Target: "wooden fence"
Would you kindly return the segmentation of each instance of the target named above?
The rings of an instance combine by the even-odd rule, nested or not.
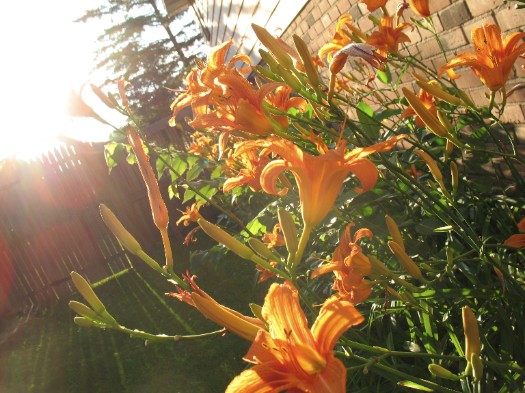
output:
[[[99,204],[104,203],[112,209],[126,227],[139,241],[145,250],[151,252],[160,243],[160,236],[153,223],[144,184],[136,165],[130,166],[124,161],[109,173],[105,162],[102,144],[78,143],[56,149],[30,162],[14,161],[5,162],[0,174],[0,315],[9,313],[31,305],[49,305],[73,291],[69,273],[74,270],[95,282],[129,266],[129,260],[119,243],[107,229],[99,214]],[[151,138],[158,143],[184,146],[186,142],[183,136],[156,124],[151,131]],[[164,195],[172,220],[169,234],[174,237],[181,236],[174,225],[178,215],[177,206]],[[167,185],[163,179],[161,189],[166,191]]]

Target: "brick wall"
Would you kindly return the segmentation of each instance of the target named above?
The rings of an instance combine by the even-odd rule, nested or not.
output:
[[[431,15],[437,30],[440,34],[449,60],[460,52],[473,52],[470,35],[473,28],[487,22],[493,22],[499,25],[504,36],[514,31],[523,30],[525,10],[515,10],[513,3],[509,4],[501,0],[430,0]],[[374,27],[368,16],[370,15],[365,5],[356,0],[310,0],[281,37],[291,44],[293,34],[299,35],[309,46],[313,54],[330,40],[334,31],[335,23],[339,16],[346,13],[352,15],[353,21],[364,33],[370,32]],[[446,61],[437,43],[429,32],[415,29],[413,31],[405,30],[411,39],[407,49],[412,53],[419,52],[424,64],[435,70],[439,69]],[[516,132],[525,134],[525,89],[515,91],[509,100],[501,121],[516,124]],[[469,69],[456,70],[462,76],[457,80],[458,86],[468,92],[476,104],[486,106],[488,102],[485,93],[489,91]],[[507,90],[518,83],[525,83],[525,71],[520,67],[525,61],[518,59],[507,84]],[[386,8],[393,14],[400,0],[389,0]],[[410,22],[410,17],[420,18],[410,9],[404,13],[405,20]],[[406,84],[411,84],[410,75],[402,81]],[[381,15],[379,10],[372,14],[377,17]]]

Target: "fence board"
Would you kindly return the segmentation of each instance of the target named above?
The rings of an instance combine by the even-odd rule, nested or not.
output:
[[[145,250],[150,252],[160,245],[161,238],[153,223],[145,186],[137,166],[130,166],[124,161],[109,173],[105,163],[102,144],[79,143],[62,147],[29,162],[8,163],[0,173],[0,315],[38,304],[45,306],[55,302],[59,298],[70,295],[73,289],[70,279],[70,272],[74,270],[85,276],[90,282],[95,282],[130,266],[130,262],[122,247],[105,226],[99,214],[99,203],[105,203],[113,210],[130,232],[136,236]],[[187,140],[164,127],[158,127],[154,134],[157,142],[187,146]],[[169,210],[174,211],[180,207],[168,202]],[[172,224],[171,231],[177,233]]]

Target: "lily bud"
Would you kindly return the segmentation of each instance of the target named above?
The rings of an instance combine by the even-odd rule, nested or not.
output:
[[[320,85],[319,75],[315,66],[312,60],[312,57],[306,44],[299,36],[294,34],[293,39],[298,53],[303,63],[307,77],[309,82],[312,87],[316,88]]]
[[[414,150],[414,153],[423,160],[426,164],[435,180],[437,181],[443,193],[448,197],[450,197],[449,193],[445,187],[442,174],[435,160],[427,153],[421,150]]]
[[[115,99],[111,96],[106,95],[99,87],[91,83],[90,86],[92,90],[103,103],[108,107],[112,109],[116,108],[118,104]]]
[[[391,276],[392,272],[390,271],[386,265],[385,265],[373,255],[368,255],[368,258],[371,264],[373,273],[381,276],[385,276],[387,277]]]
[[[227,308],[222,306],[216,302],[214,300],[201,295],[196,292],[192,292],[191,297],[195,306],[204,316],[218,324],[225,327],[228,330],[249,341],[253,341],[255,338],[261,326],[256,325],[240,317]]]
[[[425,281],[424,280],[422,273],[418,266],[416,264],[401,247],[400,245],[393,241],[389,241],[388,245],[390,249],[395,256],[398,261],[409,275],[421,281]]]
[[[291,214],[284,209],[280,208],[278,210],[278,220],[282,230],[286,245],[288,251],[290,255],[294,255],[297,251],[299,242],[298,239],[297,229],[295,223]]]
[[[450,164],[451,177],[452,189],[452,194],[454,197],[457,193],[459,185],[459,174],[458,167],[455,161],[451,161]]]
[[[104,204],[99,204],[100,212],[103,220],[106,225],[126,250],[132,254],[137,255],[142,249],[140,245],[136,239],[131,235],[121,223],[113,212]]]
[[[227,232],[213,224],[202,218],[199,218],[197,222],[206,234],[215,240],[219,243],[223,245],[236,254],[245,259],[250,260],[256,255],[250,248],[239,241],[227,233]]]
[[[153,170],[149,162],[149,158],[144,149],[142,141],[139,135],[133,127],[127,126],[128,139],[137,158],[137,162],[142,176],[147,188],[148,196],[152,212],[153,219],[155,224],[160,231],[166,230],[169,222],[169,218],[167,208],[161,195],[157,180],[153,172]]]
[[[91,320],[87,318],[81,317],[74,317],[74,323],[82,327],[101,327],[106,326],[102,324],[98,324]]]
[[[388,215],[385,215],[386,224],[393,241],[397,243],[402,249],[405,252],[405,248],[403,239],[398,227],[394,220]]]
[[[459,106],[463,104],[463,102],[461,99],[450,94],[441,89],[436,83],[425,82],[417,80],[416,83],[419,87],[427,92],[433,96],[452,105]]]
[[[405,97],[414,111],[421,119],[430,131],[439,136],[444,138],[448,138],[448,131],[439,121],[424,105],[418,97],[411,91],[405,87],[403,87],[402,90]]]
[[[248,238],[248,243],[253,250],[262,257],[267,259],[268,260],[274,260],[278,259],[268,247],[267,245],[260,240],[255,238]]]
[[[291,58],[288,53],[284,50],[276,38],[271,34],[264,28],[255,24],[251,25],[257,37],[261,42],[272,54],[276,59],[278,63],[288,70],[293,68],[293,62]]]
[[[75,301],[70,301],[68,304],[69,308],[70,308],[76,313],[83,317],[89,318],[90,319],[97,320],[101,319],[101,315],[98,314],[85,304]]]
[[[428,367],[429,372],[434,376],[450,380],[457,380],[461,379],[461,377],[453,373],[440,365],[436,364],[430,364]]]
[[[462,319],[465,337],[465,359],[470,363],[473,354],[479,354],[481,350],[481,344],[479,334],[479,330],[478,325],[475,314],[472,311],[467,305],[462,308]]]
[[[483,362],[480,357],[477,353],[472,353],[471,360],[472,369],[472,373],[473,377],[476,382],[478,381],[482,378],[483,374],[484,366]]]
[[[70,274],[74,285],[83,298],[87,301],[94,311],[98,314],[102,314],[106,311],[105,307],[93,290],[90,285],[82,276],[74,271]]]

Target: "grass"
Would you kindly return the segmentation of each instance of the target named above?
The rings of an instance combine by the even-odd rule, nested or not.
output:
[[[47,392],[57,393],[156,392],[161,393],[222,392],[233,377],[243,370],[246,364],[242,359],[250,344],[231,334],[199,340],[181,341],[170,344],[147,344],[118,332],[79,327],[73,323],[74,313],[67,308],[67,298],[39,316],[31,317],[19,332],[0,347],[0,391],[4,393]],[[121,324],[154,333],[178,334],[201,333],[216,330],[218,326],[203,318],[197,311],[173,298],[166,297],[163,293],[176,290],[160,276],[137,263],[136,269],[120,275],[97,286],[95,290],[108,309]],[[192,267],[192,273],[203,273],[197,283],[220,301],[245,313],[250,312],[246,299],[253,294],[261,304],[263,289],[254,286],[253,266],[232,256],[223,262],[199,261],[198,269]],[[81,300],[75,295],[72,299]]]

